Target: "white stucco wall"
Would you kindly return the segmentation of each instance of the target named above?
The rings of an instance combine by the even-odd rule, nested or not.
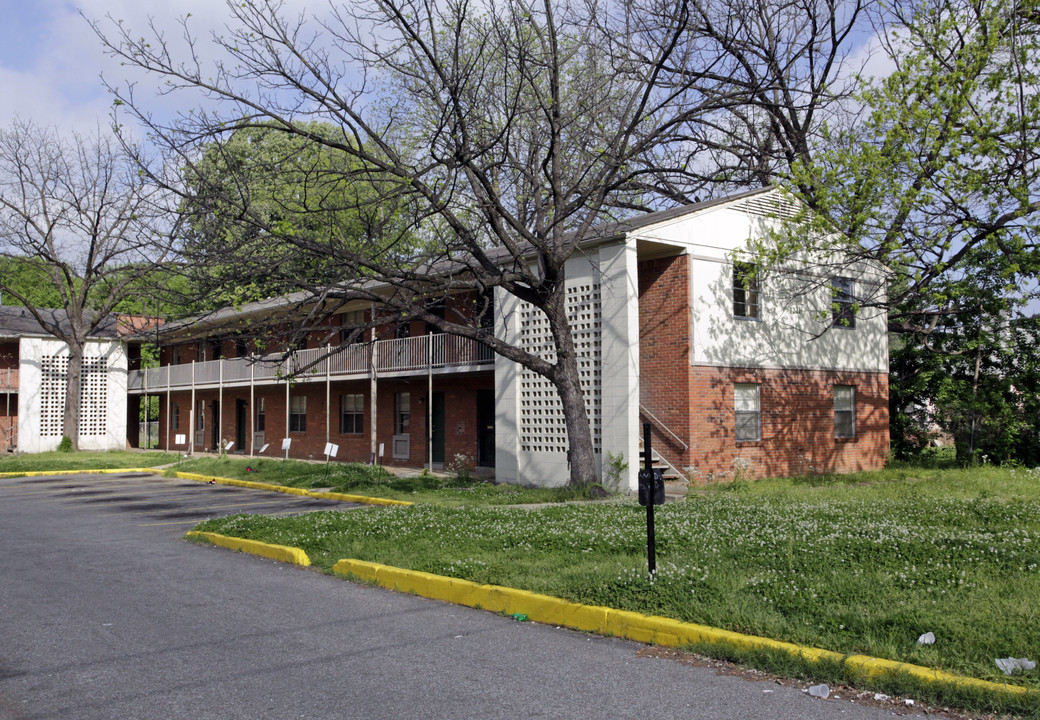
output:
[[[567,288],[599,294],[598,308],[587,303],[583,306],[584,324],[575,326],[575,333],[585,333],[584,345],[579,346],[585,381],[599,390],[587,394],[587,405],[593,408],[592,422],[596,454],[597,472],[602,480],[607,451],[623,454],[630,468],[620,480],[621,489],[635,486],[638,440],[635,430],[638,420],[638,277],[634,243],[618,242],[572,258],[566,265]],[[565,441],[547,448],[525,436],[525,427],[555,425],[557,432],[548,431],[546,435],[559,437],[563,414],[526,416],[526,426],[523,403],[532,399],[531,377],[525,383],[524,370],[500,356],[496,358],[496,478],[501,481],[553,487],[567,484],[569,473]],[[524,307],[516,298],[500,292],[496,300],[496,326],[504,338],[516,343],[521,338]],[[538,401],[545,402],[543,387],[532,390]],[[597,315],[595,322],[589,322],[589,315]],[[590,360],[598,351],[598,363]]]
[[[773,221],[741,211],[738,203],[713,208],[639,230],[638,237],[683,248],[690,260],[692,341],[691,358],[692,365],[735,367],[807,369],[888,372],[887,318],[883,310],[864,307],[856,317],[855,328],[831,328],[831,292],[827,283],[829,270],[809,264],[796,272],[788,268],[769,268],[761,281],[761,317],[756,320],[733,317],[733,260],[737,252],[746,248],[749,239],[764,240]],[[876,268],[861,264],[832,272],[855,279],[857,296],[881,299],[885,283]]]
[[[588,250],[567,262],[568,287],[598,285],[600,301],[600,397],[592,404],[598,408],[597,471],[604,480],[607,452],[622,453],[629,467],[619,489],[637,487],[639,432],[639,347],[638,264],[640,253],[686,254],[689,259],[692,338],[691,363],[695,365],[888,372],[887,323],[883,312],[866,308],[857,316],[855,329],[830,328],[831,296],[825,271],[814,278],[775,269],[762,279],[762,316],[758,321],[733,317],[732,263],[735,255],[750,239],[766,239],[771,221],[761,211],[770,195],[752,195],[749,202],[740,201],[709,207],[634,230],[626,238]],[[547,486],[562,486],[568,479],[567,457],[558,444],[550,451],[525,449],[523,406],[527,394],[522,368],[497,355],[495,367],[496,399],[496,476],[500,481]],[[515,343],[522,335],[523,304],[499,289],[496,299],[496,328],[503,338]],[[863,265],[837,274],[856,278],[860,296],[866,286],[878,291],[884,287],[880,274]]]
[[[64,406],[64,394],[46,393],[43,382],[42,369],[43,359],[50,356],[68,357],[68,347],[59,341],[45,338],[22,338],[20,342],[19,415],[18,448],[19,452],[42,452],[56,449],[62,436],[59,428],[56,433],[51,424],[44,428],[43,413],[45,402],[59,414]],[[88,341],[84,353],[85,358],[102,358],[107,369],[103,400],[105,405],[102,435],[81,433],[79,441],[82,450],[116,450],[126,448],[127,406],[127,355],[121,343],[110,341]]]

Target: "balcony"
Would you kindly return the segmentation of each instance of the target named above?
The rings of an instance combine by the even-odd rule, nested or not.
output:
[[[284,382],[288,376],[295,382],[339,381],[369,378],[374,373],[379,378],[423,374],[454,374],[490,369],[494,362],[494,353],[476,340],[445,334],[437,334],[357,344],[336,348],[301,349],[284,358],[281,354],[258,358],[233,358],[130,371],[128,379],[128,390],[132,393],[156,392],[171,389],[267,385]]]
[[[18,392],[19,378],[19,370],[15,368],[13,369],[0,369],[0,393],[14,393]]]

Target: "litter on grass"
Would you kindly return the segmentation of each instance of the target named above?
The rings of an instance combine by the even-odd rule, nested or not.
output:
[[[935,635],[931,632],[926,632],[919,637],[917,641],[918,644],[926,645],[935,644]]]
[[[1012,675],[1015,671],[1020,670],[1024,672],[1036,668],[1036,663],[1025,658],[1009,658],[994,659],[997,666],[1007,675]]]

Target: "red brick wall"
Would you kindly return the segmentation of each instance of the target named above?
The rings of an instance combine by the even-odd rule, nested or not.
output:
[[[427,462],[427,385],[426,376],[407,379],[380,380],[378,387],[378,403],[377,442],[386,444],[382,464],[421,467]],[[259,386],[254,390],[254,398],[265,398],[265,441],[271,444],[265,456],[281,457],[281,440],[288,435],[292,440],[289,456],[293,458],[323,460],[326,439],[325,424],[326,391],[324,383],[299,383],[290,390],[290,396],[302,395],[307,398],[306,433],[291,432],[286,435],[285,389],[282,385]],[[455,454],[466,454],[474,467],[477,459],[477,390],[494,388],[493,373],[483,372],[461,376],[434,376],[433,390],[445,394],[445,464],[450,463]],[[329,441],[340,446],[336,460],[363,462],[370,461],[370,412],[369,381],[332,382]],[[409,392],[411,396],[410,457],[406,460],[392,458],[392,442],[395,414],[395,395],[399,392]],[[365,395],[364,430],[362,434],[340,434],[340,394],[356,394]],[[249,400],[249,388],[224,389],[222,396],[223,418],[220,435],[224,443],[236,439],[236,399]],[[212,404],[218,397],[218,390],[196,391],[196,402],[205,402],[205,428],[200,435],[203,441],[193,447],[198,451],[216,452],[212,442],[213,415]],[[169,432],[172,446],[177,433],[190,434],[191,392],[172,392],[172,402],[180,405],[180,428]],[[167,399],[163,393],[160,405],[160,446],[165,448],[167,435]],[[231,453],[250,452],[250,439],[247,427],[245,447],[235,446]],[[247,424],[254,409],[250,405],[247,409]]]
[[[676,256],[639,262],[640,382],[640,403],[673,433],[684,439],[689,435],[691,419],[688,409],[689,402],[691,327],[689,300],[689,264],[687,256]],[[689,464],[687,454],[671,436],[652,423],[652,445],[657,452],[678,468]]]
[[[751,464],[748,476],[786,476],[825,472],[846,472],[881,468],[887,459],[889,446],[888,374],[791,370],[774,370],[694,367],[691,372],[690,393],[690,413],[692,426],[690,465],[696,466],[701,480],[709,473],[732,478],[734,458],[746,458]],[[737,442],[734,438],[734,383],[760,383],[761,440],[752,442]],[[855,386],[855,438],[837,440],[834,435],[833,387],[837,384]]]

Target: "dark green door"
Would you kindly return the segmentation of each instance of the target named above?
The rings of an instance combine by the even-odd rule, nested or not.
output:
[[[432,396],[432,462],[437,463],[444,463],[445,459],[445,397],[443,392],[434,392]]]
[[[247,401],[243,399],[236,399],[236,444],[235,449],[240,452],[246,452],[246,447]]]
[[[220,422],[220,402],[215,400],[212,404],[212,419],[211,446],[212,452],[222,452],[222,444]]]

